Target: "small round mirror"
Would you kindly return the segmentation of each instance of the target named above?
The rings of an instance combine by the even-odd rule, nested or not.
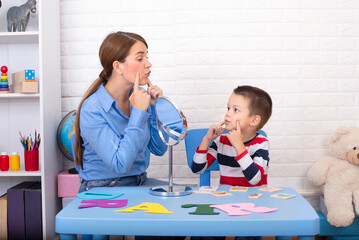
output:
[[[166,190],[167,187],[160,186],[151,188],[150,192],[154,195],[167,197],[176,196],[181,196],[190,194],[190,188],[183,186],[173,185],[173,146],[178,144],[181,141],[187,136],[188,130],[187,121],[184,115],[170,99],[165,97],[159,97],[156,101],[155,108],[157,119],[157,125],[159,134],[162,140],[165,144],[169,146],[169,183],[168,190]]]
[[[171,100],[165,97],[161,97],[156,100],[155,108],[157,117],[157,124],[160,136],[164,143],[170,146],[173,146],[177,144],[187,136],[188,130],[187,123],[186,119],[184,115]]]

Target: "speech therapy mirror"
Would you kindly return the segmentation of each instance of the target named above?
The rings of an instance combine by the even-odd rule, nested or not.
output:
[[[169,146],[168,152],[169,156],[169,183],[168,187],[164,186],[153,187],[150,192],[154,195],[163,196],[181,196],[190,194],[190,188],[183,186],[173,186],[173,146],[181,142],[187,135],[188,131],[187,120],[182,112],[169,98],[165,97],[160,97],[156,100],[155,109],[157,117],[157,125],[160,137],[165,144]]]

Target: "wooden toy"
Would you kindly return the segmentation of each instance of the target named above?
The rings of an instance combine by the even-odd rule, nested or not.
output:
[[[38,82],[35,82],[35,70],[30,69],[26,69],[18,72],[12,73],[12,82],[13,88],[15,93],[37,93],[38,91]]]
[[[9,89],[7,73],[8,69],[6,66],[2,66],[0,70],[1,70],[2,74],[1,72],[0,85],[0,93],[10,93],[10,89]]]
[[[2,74],[3,73],[7,73],[8,69],[6,66],[2,66],[1,69]]]

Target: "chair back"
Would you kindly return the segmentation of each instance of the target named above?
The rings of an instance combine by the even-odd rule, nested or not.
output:
[[[193,162],[193,157],[197,148],[200,144],[203,138],[206,134],[208,130],[208,128],[204,128],[200,129],[192,129],[188,131],[188,135],[185,139],[185,144],[187,160],[188,165],[191,169],[192,160]],[[210,186],[210,177],[211,171],[217,171],[219,170],[218,161],[215,161],[213,164],[200,175],[200,186]],[[267,137],[267,134],[262,130],[257,131],[257,134],[258,133],[266,137]]]
[[[188,131],[188,135],[185,139],[185,143],[187,159],[188,166],[191,167],[193,157],[197,148],[200,144],[203,138],[206,134],[208,130],[208,128],[204,128],[200,129],[192,129]],[[218,163],[216,160],[213,164],[200,175],[200,186],[210,186],[210,175],[211,171],[217,171],[219,170]]]

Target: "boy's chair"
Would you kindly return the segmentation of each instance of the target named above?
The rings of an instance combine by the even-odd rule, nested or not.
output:
[[[185,140],[186,153],[188,166],[191,167],[192,162],[196,149],[200,144],[203,138],[206,134],[208,130],[208,128],[203,128],[201,129],[192,129],[188,131],[188,134]],[[216,160],[213,164],[200,175],[200,186],[210,186],[210,181],[211,171],[218,171],[219,169],[218,163]],[[257,131],[257,133],[259,133],[266,137],[267,137],[267,134],[262,130]]]

